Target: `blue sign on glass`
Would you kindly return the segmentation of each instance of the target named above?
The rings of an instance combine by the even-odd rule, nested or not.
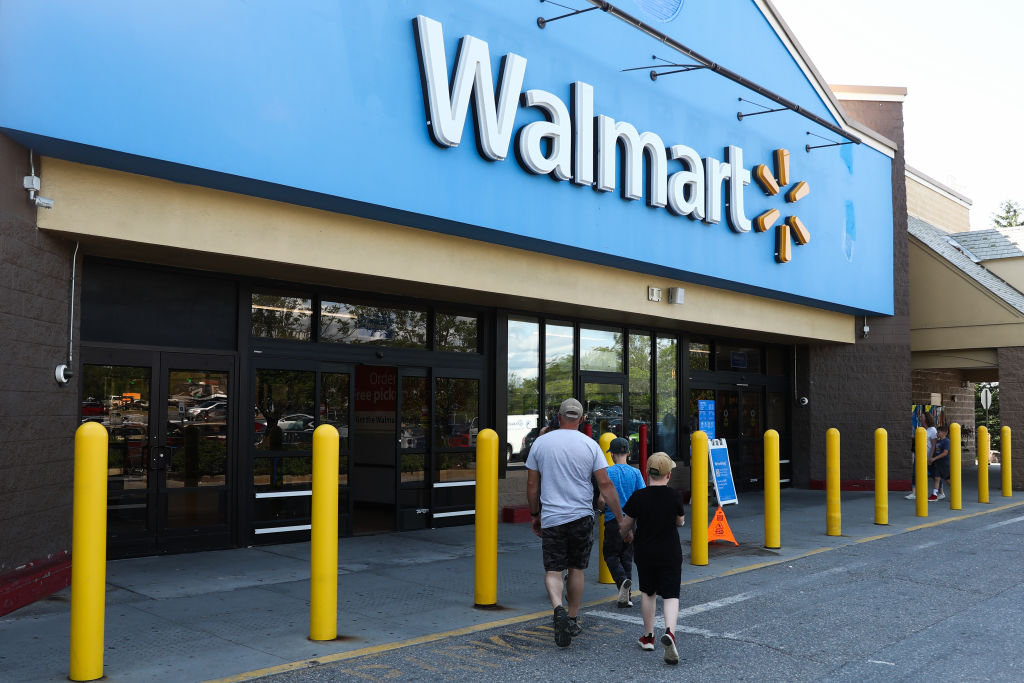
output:
[[[715,400],[698,400],[698,429],[706,434],[709,440],[713,440],[716,438],[715,427]]]
[[[725,439],[717,440],[709,441],[709,460],[719,505],[738,504],[738,501]]]
[[[731,353],[730,362],[730,367],[735,368],[743,369],[747,368],[747,354],[744,352],[734,352]]]

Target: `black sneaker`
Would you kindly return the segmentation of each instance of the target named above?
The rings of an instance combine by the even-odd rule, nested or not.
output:
[[[569,632],[570,636],[574,638],[578,636],[582,633],[582,627],[579,620],[579,617],[574,618],[570,617],[569,620]]]
[[[632,584],[631,580],[628,578],[624,580],[619,589],[617,601],[617,607],[621,608],[632,607],[631,598],[631,590]]]
[[[559,606],[554,609],[553,619],[554,637],[555,644],[560,647],[566,647],[570,645],[571,641],[570,626],[568,614],[564,606]]]
[[[664,646],[665,650],[664,657],[665,662],[673,665],[678,664],[679,657],[674,636],[670,631],[665,631],[661,638],[661,642]]]

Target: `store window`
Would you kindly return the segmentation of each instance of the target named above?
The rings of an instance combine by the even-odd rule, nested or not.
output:
[[[569,324],[549,323],[545,326],[545,388],[544,415],[547,420],[555,419],[561,402],[568,398],[574,397],[573,372],[574,368],[574,328]]]
[[[508,322],[508,341],[506,415],[507,441],[505,449],[507,461],[515,458],[524,459],[528,450],[528,441],[536,437],[538,431],[539,399],[539,374],[540,326],[537,320],[510,318]]]
[[[677,454],[678,407],[677,402],[678,383],[677,370],[677,355],[678,344],[676,338],[658,336],[656,342],[656,413],[658,420],[656,427],[656,450],[665,452],[671,457],[675,458]]]
[[[761,361],[761,352],[760,348],[734,345],[718,344],[715,350],[715,367],[720,370],[755,373],[760,373],[762,368]]]
[[[327,342],[389,346],[403,348],[427,348],[427,323],[428,315],[426,311],[328,301],[323,301],[320,308],[320,340]]]
[[[255,337],[307,341],[311,340],[312,318],[312,310],[311,299],[299,297],[285,296],[270,293],[254,292],[251,296],[251,335]]]
[[[303,371],[260,369],[256,371],[254,437],[257,449],[268,451],[295,450],[310,450],[312,446],[312,435],[315,424],[314,400],[315,373]]]
[[[581,328],[579,336],[580,342],[580,371],[596,371],[621,373],[623,369],[623,344],[621,331],[607,328]]]
[[[689,368],[695,370],[711,371],[711,347],[710,343],[692,342],[689,345]]]
[[[641,425],[647,425],[647,453],[651,455],[653,439],[651,366],[652,362],[652,335],[636,332],[630,332],[629,341],[629,422],[627,434],[631,444],[631,456],[635,458],[639,456]]]
[[[476,353],[479,349],[478,333],[479,322],[477,317],[438,312],[435,317],[435,350],[440,351]]]

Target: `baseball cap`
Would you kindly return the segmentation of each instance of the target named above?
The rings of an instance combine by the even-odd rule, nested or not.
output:
[[[609,452],[614,453],[628,453],[630,450],[630,442],[625,438],[621,437],[617,437],[610,442],[609,448]]]
[[[647,464],[647,470],[649,474],[656,476],[665,476],[670,474],[671,470],[675,468],[676,464],[665,452],[658,452],[649,457]]]
[[[583,408],[580,402],[572,397],[562,402],[559,409],[559,414],[573,420],[581,418],[583,414]]]

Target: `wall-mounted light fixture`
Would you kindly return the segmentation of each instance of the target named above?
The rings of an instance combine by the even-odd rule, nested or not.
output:
[[[648,301],[653,302],[660,302],[662,295],[662,289],[658,287],[648,286]]]
[[[673,304],[684,304],[684,289],[680,287],[670,287],[668,290],[668,303]]]

